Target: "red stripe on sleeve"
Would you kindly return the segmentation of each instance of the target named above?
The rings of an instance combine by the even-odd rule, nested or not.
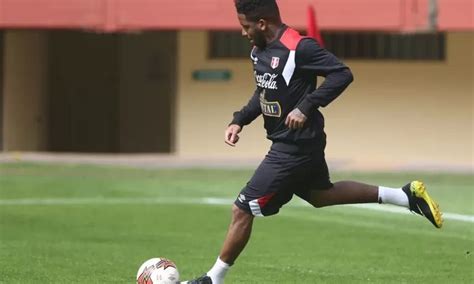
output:
[[[303,38],[297,31],[290,28],[287,28],[286,30],[281,37],[280,40],[284,46],[285,45],[289,50],[296,50],[296,48],[301,39]]]

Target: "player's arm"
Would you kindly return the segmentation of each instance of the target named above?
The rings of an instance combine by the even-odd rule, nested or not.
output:
[[[243,127],[244,126],[250,124],[254,120],[261,114],[260,99],[260,95],[261,89],[257,88],[248,103],[240,111],[234,112],[233,119],[229,125],[225,132],[225,141],[228,145],[233,146],[237,143],[239,138],[238,133],[240,133]]]
[[[308,38],[302,40],[298,46],[296,52],[296,63],[299,68],[310,71],[317,76],[323,76],[325,79],[321,86],[311,93],[307,94],[305,98],[301,101],[297,107],[305,116],[309,116],[312,109],[326,106],[340,95],[349,85],[353,80],[353,75],[349,68],[330,52],[323,48],[313,39]]]

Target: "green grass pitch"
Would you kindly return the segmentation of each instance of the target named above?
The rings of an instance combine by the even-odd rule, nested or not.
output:
[[[177,264],[183,280],[203,274],[213,264],[221,246],[230,218],[230,204],[221,204],[232,201],[252,174],[251,170],[163,169],[141,169],[89,166],[47,165],[13,163],[0,165],[0,283],[134,283],[136,271],[142,262],[149,258],[162,256],[174,260]],[[446,220],[443,229],[437,230],[424,218],[408,214],[398,214],[345,206],[317,209],[310,208],[294,198],[277,216],[256,220],[252,238],[246,249],[228,275],[227,283],[474,283],[473,260],[474,229],[472,221]],[[442,211],[472,216],[474,212],[473,199],[473,175],[450,174],[366,173],[335,173],[332,180],[351,179],[389,186],[400,186],[413,179],[419,178],[425,181],[431,194],[440,203]]]

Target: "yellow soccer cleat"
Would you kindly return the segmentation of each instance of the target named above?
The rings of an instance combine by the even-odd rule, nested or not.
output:
[[[419,181],[413,181],[405,186],[401,189],[407,194],[409,202],[409,209],[414,212],[425,217],[437,228],[441,228],[443,223],[442,214],[437,203],[428,195],[425,185]]]

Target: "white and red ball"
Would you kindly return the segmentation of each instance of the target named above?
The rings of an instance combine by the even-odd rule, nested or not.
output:
[[[179,278],[179,273],[176,264],[172,261],[165,258],[153,258],[146,261],[142,264],[138,270],[137,275],[137,284],[175,284],[180,283]]]

